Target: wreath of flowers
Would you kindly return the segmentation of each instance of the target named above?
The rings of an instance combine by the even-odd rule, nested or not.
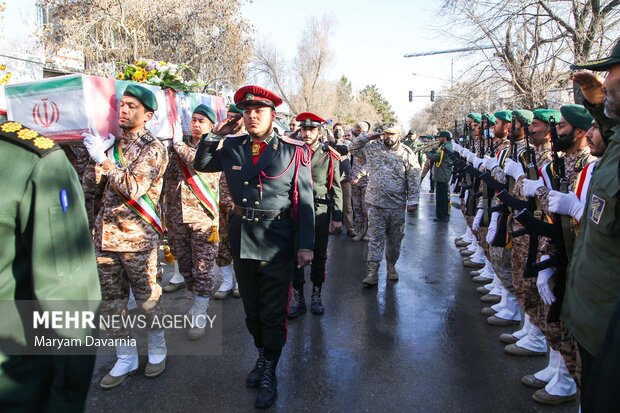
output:
[[[10,79],[13,73],[6,71],[7,67],[5,64],[0,64],[0,75],[3,71],[4,73],[5,74],[1,77],[0,78],[0,85],[4,85],[9,83],[8,82]]]
[[[128,80],[166,88],[170,88],[179,91],[188,92],[197,91],[204,85],[196,80],[195,72],[190,66],[182,64],[174,64],[169,62],[144,59],[140,59],[131,64],[124,64],[124,69],[116,75],[118,80]],[[193,80],[184,80],[183,73],[191,76]]]

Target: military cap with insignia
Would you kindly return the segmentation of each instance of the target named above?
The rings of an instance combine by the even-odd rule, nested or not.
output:
[[[467,118],[473,119],[472,120],[476,123],[480,123],[481,121],[481,114],[479,113],[474,112],[467,114]]]
[[[443,130],[445,131],[440,131],[436,137],[439,138],[443,138],[441,137],[448,139],[446,140],[450,140],[452,139],[452,135],[450,131]]]
[[[554,109],[538,108],[540,109],[535,109],[533,112],[533,119],[536,119],[546,123],[550,123],[550,118],[552,117],[554,118],[556,122],[558,122],[561,116],[560,111]]]
[[[512,117],[522,123],[531,124],[531,123],[533,119],[533,112],[532,112],[528,110],[516,110],[512,111]]]
[[[386,134],[399,134],[399,129],[395,127],[389,127],[384,130],[385,135]]]
[[[155,112],[158,108],[157,100],[153,92],[146,88],[135,84],[129,84],[123,93],[123,96],[131,96],[137,99],[147,110]]]
[[[236,91],[233,98],[236,107],[242,110],[248,107],[254,106],[255,107],[270,107],[274,109],[282,103],[282,99],[275,93],[267,89],[257,85],[246,85]]]
[[[298,127],[320,127],[322,123],[327,122],[324,119],[310,112],[303,112],[296,116],[295,120],[298,122]]]
[[[587,62],[579,63],[575,63],[570,66],[570,69],[575,70],[582,69],[586,69],[594,71],[606,71],[610,68],[615,65],[620,64],[620,39],[612,50],[611,55],[605,58],[595,60]]]
[[[499,111],[494,113],[494,116],[497,118],[495,119],[499,119],[505,122],[511,122],[512,120],[512,112],[508,110],[502,110],[504,111]]]
[[[564,119],[570,124],[574,127],[587,131],[591,126],[593,118],[583,105],[571,104],[563,105],[560,109],[561,114]]]
[[[213,109],[210,107],[204,104],[200,104],[194,109],[193,113],[196,114],[200,114],[206,117],[214,124],[216,123],[216,115]]]

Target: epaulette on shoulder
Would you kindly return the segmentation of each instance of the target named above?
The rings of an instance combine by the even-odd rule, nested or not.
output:
[[[292,144],[298,146],[303,146],[306,144],[302,141],[292,139],[286,136],[280,136],[281,140],[286,143]]]
[[[37,132],[26,127],[17,122],[12,121],[0,124],[0,137],[7,141],[17,144],[36,153],[38,156],[42,157],[56,150],[60,147],[51,139],[41,135]]]
[[[328,145],[327,146],[328,150],[331,156],[335,157],[338,160],[342,159],[341,158],[341,156],[339,152],[334,148]]]
[[[149,132],[140,135],[140,139],[147,143],[149,143],[155,140],[156,138]]]

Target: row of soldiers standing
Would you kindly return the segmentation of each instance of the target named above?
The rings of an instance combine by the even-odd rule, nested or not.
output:
[[[499,111],[493,115],[470,113],[466,119],[465,132],[454,146],[454,179],[468,227],[466,233],[455,240],[463,258],[463,265],[472,268],[473,281],[484,285],[478,288],[483,303],[495,304],[480,310],[490,325],[507,326],[523,324],[519,330],[499,337],[506,344],[505,353],[514,356],[545,356],[549,350],[549,363],[544,369],[522,378],[522,384],[537,389],[532,398],[541,404],[554,405],[575,400],[578,385],[581,389],[582,411],[610,411],[590,408],[613,405],[608,401],[617,396],[609,388],[610,383],[600,379],[602,367],[595,359],[603,345],[605,335],[620,294],[617,284],[618,207],[619,171],[616,119],[620,114],[609,102],[617,92],[618,82],[604,85],[591,74],[580,71],[572,77],[581,87],[586,98],[585,105],[564,105],[559,110],[549,109]],[[574,67],[596,70],[612,70],[614,66],[593,64]]]

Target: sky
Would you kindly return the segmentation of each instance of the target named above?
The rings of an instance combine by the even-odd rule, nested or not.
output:
[[[412,115],[430,103],[430,91],[435,89],[436,95],[441,88],[450,85],[451,61],[454,57],[454,80],[465,68],[459,67],[458,56],[450,54],[435,56],[404,58],[404,54],[440,50],[452,49],[463,46],[442,36],[438,24],[437,10],[442,1],[400,0],[369,1],[365,0],[314,0],[310,2],[294,0],[254,0],[242,8],[242,15],[254,25],[257,39],[265,39],[277,46],[288,59],[294,57],[305,22],[309,16],[332,15],[336,22],[331,45],[335,53],[335,59],[327,71],[327,80],[337,80],[344,74],[351,81],[354,90],[359,90],[370,84],[376,84],[382,96],[387,99],[398,116],[400,124],[406,129]],[[414,95],[424,95],[410,103],[407,98],[410,89]]]

